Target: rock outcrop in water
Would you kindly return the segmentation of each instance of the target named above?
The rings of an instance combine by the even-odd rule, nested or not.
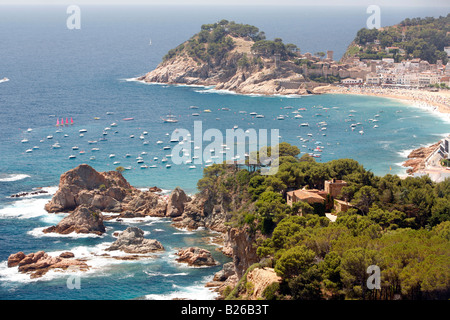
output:
[[[141,254],[150,253],[156,252],[165,250],[161,243],[156,240],[150,239],[145,239],[143,230],[137,227],[129,227],[121,233],[118,238],[106,251],[120,250],[127,253]]]
[[[10,267],[14,267],[18,266],[18,271],[22,273],[29,273],[31,278],[37,278],[42,276],[50,270],[53,269],[59,269],[66,270],[68,269],[85,271],[89,269],[89,266],[83,261],[76,259],[71,259],[74,257],[73,253],[65,252],[56,257],[49,256],[48,254],[43,251],[38,251],[38,252],[25,255],[22,251],[15,254],[11,254],[8,259],[7,266]]]
[[[214,266],[218,264],[214,259],[211,254],[208,250],[196,247],[188,247],[190,248],[180,250],[176,253],[179,257],[175,261],[186,263],[190,266],[194,266],[198,267],[203,266]]]
[[[68,234],[73,232],[78,233],[84,234],[91,233],[99,235],[103,234],[105,231],[105,227],[103,223],[103,215],[96,207],[92,206],[88,206],[83,204],[78,207],[70,214],[66,217],[61,220],[56,226],[52,226],[43,230],[44,233],[51,233]]]
[[[49,202],[45,205],[45,209],[49,212],[65,212],[74,210],[81,205],[90,206],[102,211],[120,213],[128,217],[142,216],[146,215],[162,217],[166,215],[166,211],[167,203],[155,192],[158,188],[152,188],[152,191],[142,191],[135,188],[128,183],[121,173],[115,171],[103,172],[98,172],[87,164],[83,164],[61,175],[59,186],[58,190]]]

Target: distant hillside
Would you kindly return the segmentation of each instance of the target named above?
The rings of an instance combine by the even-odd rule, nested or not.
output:
[[[396,25],[377,29],[370,29],[364,28],[359,30],[354,40],[348,48],[343,59],[350,56],[357,56],[363,59],[371,59],[394,58],[397,62],[405,59],[420,58],[434,64],[438,60],[442,60],[445,65],[448,61],[448,57],[443,48],[450,46],[450,14],[444,17],[434,18],[433,17],[406,19]]]

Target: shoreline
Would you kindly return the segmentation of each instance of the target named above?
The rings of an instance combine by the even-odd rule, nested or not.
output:
[[[387,88],[375,87],[366,87],[362,88],[358,87],[339,87],[329,85],[331,86],[323,88],[323,94],[340,94],[357,95],[372,96],[393,99],[400,100],[414,107],[418,107],[428,111],[434,112],[445,117],[443,118],[450,122],[450,91],[440,91],[434,92],[418,89]]]
[[[361,88],[359,87],[340,87],[333,85],[319,87],[315,88],[314,92],[310,94],[272,93],[243,93],[227,89],[215,89],[216,85],[208,85],[190,84],[176,83],[148,82],[137,78],[128,78],[124,81],[131,82],[139,82],[144,84],[157,85],[181,86],[203,88],[212,92],[234,94],[242,95],[252,97],[275,97],[298,98],[316,95],[327,94],[338,94],[355,95],[372,96],[399,100],[406,103],[410,106],[420,108],[427,111],[433,112],[444,117],[444,120],[450,122],[450,90],[433,92],[419,89],[412,89],[392,88],[370,87]]]

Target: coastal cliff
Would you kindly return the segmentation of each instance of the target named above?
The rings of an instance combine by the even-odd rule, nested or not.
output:
[[[152,83],[181,84],[211,86],[218,90],[228,90],[243,94],[265,94],[269,95],[278,94],[309,94],[319,83],[306,82],[301,73],[303,69],[298,63],[297,55],[298,49],[294,44],[285,44],[278,38],[273,41],[265,40],[264,33],[253,26],[238,24],[223,20],[218,23],[202,26],[202,30],[174,49],[170,50],[156,69],[138,78],[136,80]]]
[[[242,191],[237,190],[231,194],[224,194],[210,188],[206,189],[192,197],[187,196],[181,188],[175,188],[169,196],[165,198],[152,191],[142,191],[135,188],[118,172],[98,172],[87,164],[83,164],[61,175],[59,188],[50,201],[44,206],[49,213],[66,212],[72,212],[57,225],[47,228],[42,232],[47,233],[53,232],[62,234],[77,233],[93,233],[99,235],[105,232],[103,221],[111,218],[101,212],[112,212],[120,214],[114,215],[115,219],[151,216],[171,218],[173,227],[182,229],[195,230],[203,228],[218,232],[218,237],[223,245],[220,251],[233,259],[232,266],[227,266],[227,276],[218,282],[217,286],[228,285],[235,285],[251,265],[259,261],[254,244],[256,240],[255,234],[243,227],[234,227],[228,226],[233,216],[232,212],[240,208],[245,204],[239,197]],[[143,239],[142,231],[135,228],[128,228],[108,250],[121,250],[128,253],[144,253],[164,250],[163,246],[154,240]],[[181,251],[179,260],[194,265],[199,265],[199,261],[207,265],[216,265],[215,261],[200,248],[190,248]],[[235,170],[230,170],[229,175],[235,174]]]

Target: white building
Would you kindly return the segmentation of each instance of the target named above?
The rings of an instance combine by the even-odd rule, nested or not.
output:
[[[347,79],[343,79],[342,78],[341,83],[345,85],[349,85],[362,84],[363,82],[364,81],[360,78],[352,79],[354,78],[345,78]]]
[[[378,74],[370,73],[366,75],[366,84],[369,85],[379,85],[381,81],[380,76]]]
[[[450,57],[450,47],[444,47],[444,51],[446,52],[449,57]]]

